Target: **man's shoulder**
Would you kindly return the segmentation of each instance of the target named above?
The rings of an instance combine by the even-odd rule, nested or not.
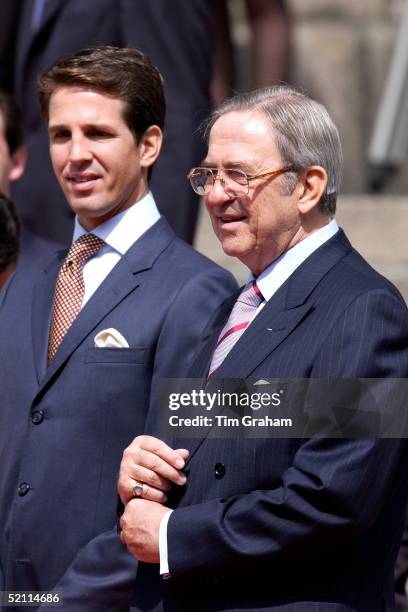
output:
[[[305,285],[313,288],[312,292],[313,298],[336,304],[336,309],[341,306],[345,306],[359,297],[374,292],[380,292],[405,305],[404,300],[396,287],[369,263],[364,258],[350,243],[342,229],[310,256],[293,276],[296,285]]]
[[[208,258],[177,237],[169,247],[165,256],[167,274],[172,277],[175,282],[173,288],[176,294],[180,292],[191,297],[192,303],[203,299],[207,302],[213,300],[213,306],[216,310],[226,299],[237,291],[238,286],[235,278],[231,273]]]
[[[27,266],[35,266],[41,261],[49,260],[53,258],[58,251],[64,248],[63,245],[39,236],[33,233],[26,228],[23,228],[21,233],[20,248],[20,253],[18,265],[20,269]]]
[[[344,290],[346,295],[358,297],[360,295],[370,292],[383,292],[396,300],[405,304],[404,300],[396,286],[369,263],[364,258],[358,251],[353,248],[340,262],[335,272],[339,280],[343,278],[344,286]]]
[[[174,261],[183,262],[183,267],[187,273],[190,272],[217,272],[228,277],[233,278],[231,273],[226,270],[190,245],[183,241],[182,239],[176,238],[171,246],[169,256],[174,258]]]
[[[228,284],[232,283],[236,289],[236,283],[231,273],[221,267],[178,237],[163,216],[141,236],[125,254],[130,266],[136,269],[143,265],[147,269],[154,268],[154,274],[158,274],[171,276],[174,282],[177,278],[181,282],[191,277],[195,277],[202,274],[220,277],[227,280]]]
[[[24,229],[22,233],[21,248],[17,266],[15,271],[2,291],[0,305],[2,316],[5,316],[6,311],[12,312],[16,309],[21,310],[31,308],[31,298],[34,287],[46,270],[51,268],[53,264],[63,260],[64,246],[41,237],[37,236],[28,230]]]
[[[232,274],[198,251],[177,236],[165,218],[161,217],[134,245],[131,250],[131,255],[140,262],[140,257],[144,257],[146,262],[159,262],[161,273],[166,272],[182,281],[198,275],[208,275],[223,279],[235,290],[237,286]]]

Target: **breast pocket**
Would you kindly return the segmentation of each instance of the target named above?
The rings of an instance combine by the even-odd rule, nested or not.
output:
[[[131,364],[143,364],[146,362],[148,350],[145,348],[138,347],[134,348],[90,348],[86,351],[84,363],[88,363]]]

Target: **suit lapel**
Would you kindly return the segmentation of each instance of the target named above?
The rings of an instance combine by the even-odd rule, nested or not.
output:
[[[227,392],[232,393],[238,390],[243,380],[249,377],[254,369],[285,340],[285,339],[314,306],[311,304],[305,305],[290,311],[281,310],[285,304],[287,287],[286,282],[264,307],[244,333],[227,356],[214,377],[207,382],[206,378],[218,335],[214,343],[213,337],[209,343],[211,350],[204,348],[202,361],[199,355],[197,360],[201,367],[201,375],[204,387],[212,392],[223,391],[224,381],[228,379]],[[189,461],[196,452],[205,438],[195,438],[182,443],[190,450]],[[194,379],[197,373],[194,371]],[[210,433],[208,429],[206,436]],[[181,446],[178,442],[176,446]]]
[[[217,378],[234,378],[243,379],[249,377],[262,361],[270,355],[291,333],[308,314],[313,308],[313,303],[308,303],[289,310],[281,310],[280,305],[283,296],[277,296],[276,300],[272,299],[261,311],[225,359],[217,374]]]
[[[351,251],[352,247],[341,228],[335,235],[314,252],[299,266],[288,280],[288,289],[286,303],[287,310],[301,304],[303,304],[328,272],[342,259]]]
[[[109,275],[86,304],[77,317],[65,336],[43,379],[41,386],[46,385],[53,376],[60,368],[83,341],[107,314],[113,310],[123,299],[139,285],[138,277],[130,271],[127,260],[122,258]]]
[[[34,287],[33,291],[32,314],[31,329],[32,327],[32,338],[34,361],[38,384],[41,381],[45,373],[47,365],[48,339],[51,319],[52,307],[57,276],[67,251],[63,250],[57,254],[57,258],[42,271],[39,278]]]
[[[290,339],[290,335],[315,307],[315,301],[311,295],[313,291],[332,267],[337,263],[351,250],[351,246],[341,228],[334,236],[315,251],[301,264],[259,313],[224,360],[213,381],[225,379],[237,379],[237,388],[242,379],[248,378],[255,369],[283,342]],[[218,335],[211,338],[198,357],[190,373],[190,377],[206,377]],[[190,451],[189,461],[205,438],[189,440],[187,447]],[[224,323],[228,315],[224,315]],[[197,372],[194,368],[197,363]],[[229,385],[228,392],[232,391]]]
[[[162,218],[141,237],[136,242],[122,258],[95,292],[81,311],[64,338],[54,358],[43,377],[39,376],[40,384],[39,393],[50,382],[71,355],[106,315],[110,312],[123,300],[142,283],[141,273],[151,268],[159,255],[175,238],[174,232],[170,228],[165,220]],[[60,261],[52,278],[46,294],[41,299],[41,305],[48,310],[48,324],[43,320],[41,329],[42,339],[37,341],[35,354],[43,359],[45,350],[45,362],[47,349],[50,318],[50,313],[57,273],[62,261]]]
[[[227,356],[217,374],[217,378],[245,378],[271,353],[286,339],[314,307],[314,300],[309,298],[315,288],[331,268],[350,251],[351,245],[340,229],[338,233],[310,255],[294,272],[265,306],[251,324]]]

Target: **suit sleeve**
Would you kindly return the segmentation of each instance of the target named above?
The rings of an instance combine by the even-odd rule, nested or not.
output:
[[[53,590],[63,594],[64,602],[62,609],[66,612],[115,612],[128,611],[132,598],[137,569],[137,561],[120,542],[115,527],[111,531],[100,534],[84,546]],[[162,377],[173,377],[185,375],[199,342],[204,328],[216,309],[237,287],[232,276],[220,268],[213,267],[196,275],[181,286],[169,308],[163,323],[156,349],[153,372],[153,380]]]
[[[201,342],[207,323],[213,319],[220,305],[237,290],[237,284],[231,275],[224,270],[216,269],[198,274],[186,282],[173,301],[161,331],[157,347],[153,377],[157,380],[161,378],[185,376],[201,346]]]
[[[396,598],[399,606],[397,609],[401,612],[408,612],[408,508],[407,506],[404,529],[401,545],[396,562],[395,569],[395,586]]]
[[[128,612],[132,598],[138,562],[119,541],[116,528],[99,535],[88,543],[78,554],[62,578],[52,590],[63,595],[63,605],[58,608],[66,612],[117,612]],[[41,606],[38,610],[49,610],[47,606]]]
[[[213,499],[193,506],[177,508],[172,514],[168,524],[169,571],[176,577],[203,571],[245,569],[268,560],[308,560],[321,555],[337,545],[353,540],[373,525],[393,487],[405,493],[407,480],[407,447],[404,440],[376,439],[335,439],[311,438],[300,444],[291,465],[282,475],[280,486],[267,490],[255,490],[247,494],[221,499]],[[322,342],[310,376],[318,378],[355,378],[406,377],[408,372],[408,328],[406,307],[401,300],[390,292],[377,290],[360,296],[347,308]]]

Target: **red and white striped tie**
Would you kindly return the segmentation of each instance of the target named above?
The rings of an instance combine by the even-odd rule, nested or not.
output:
[[[244,332],[250,323],[256,310],[264,299],[262,294],[256,284],[256,281],[252,281],[244,287],[235,304],[225,325],[220,334],[212,359],[209,371],[208,378],[210,378],[220,366],[228,354]]]

